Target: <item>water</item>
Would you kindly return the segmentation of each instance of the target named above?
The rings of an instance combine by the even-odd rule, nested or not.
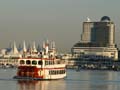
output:
[[[0,90],[119,90],[120,86],[120,72],[112,71],[86,71],[88,70],[84,71],[77,72],[74,70],[67,70],[67,78],[65,79],[59,80],[43,81],[18,81],[11,78],[15,75],[16,71],[15,69],[0,69]]]

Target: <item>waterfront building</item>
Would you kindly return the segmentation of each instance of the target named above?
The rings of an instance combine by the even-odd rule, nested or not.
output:
[[[92,55],[97,57],[98,56],[102,56],[104,60],[104,56],[106,59],[106,57],[110,58],[114,60],[118,60],[118,52],[117,48],[115,44],[115,25],[113,21],[111,21],[111,19],[107,16],[103,16],[100,21],[91,21],[88,17],[87,21],[83,22],[83,31],[81,35],[81,41],[80,41],[73,46],[71,50],[72,50],[72,54],[78,56],[89,55],[92,56]]]
[[[24,46],[17,48],[15,41],[12,46],[13,47],[8,48],[0,49],[0,67],[2,65],[6,65],[10,64],[11,65],[12,64],[16,66],[17,64],[17,60],[20,58],[28,58],[32,57],[36,58],[40,57],[40,53],[44,53],[47,54],[47,52],[52,52],[50,53],[51,57],[56,54],[57,57],[56,46],[55,48],[55,43],[53,40],[49,45],[47,41],[47,45],[44,41],[43,43],[43,47],[36,48],[35,42],[33,42],[33,44],[28,47],[28,50],[25,43],[25,42],[24,40],[23,45]],[[45,48],[48,48],[46,50],[42,50]],[[40,52],[43,51],[45,52]]]

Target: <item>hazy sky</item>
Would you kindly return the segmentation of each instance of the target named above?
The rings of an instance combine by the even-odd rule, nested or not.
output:
[[[41,45],[42,45],[42,41],[46,40],[46,39],[50,40],[54,40],[56,43],[57,49],[60,51],[70,51],[71,47],[77,42],[80,41],[80,37],[82,30],[82,24],[85,20],[86,22],[86,17],[88,17],[93,21],[98,21],[102,18],[101,17],[106,15],[110,17],[112,21],[116,24],[116,41],[118,45],[120,42],[119,36],[120,34],[120,7],[120,0],[0,0],[0,48],[3,48],[8,47],[10,42],[12,42],[16,41],[17,45],[23,41],[25,39],[27,43],[31,43],[35,41]]]

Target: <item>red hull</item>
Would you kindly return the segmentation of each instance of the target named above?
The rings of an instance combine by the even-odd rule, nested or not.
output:
[[[43,78],[43,76],[38,75],[38,71],[43,70],[39,68],[37,68],[34,66],[21,66],[17,68],[19,69],[17,73],[17,77],[25,77],[38,78]]]

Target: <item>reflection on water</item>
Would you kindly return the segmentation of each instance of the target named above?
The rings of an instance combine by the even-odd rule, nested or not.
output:
[[[67,77],[66,79],[58,80],[42,81],[35,81],[25,80],[27,81],[21,80],[18,81],[11,78],[16,74],[16,71],[11,69],[7,69],[7,70],[0,69],[0,90],[120,90],[120,72],[112,71],[86,71],[88,70],[84,71],[85,70],[77,72],[74,70],[67,70]]]
[[[69,75],[67,82],[67,86],[65,87],[69,88],[66,90],[120,90],[120,72],[108,71],[82,71],[78,72],[70,71],[69,70],[68,75],[70,74],[70,77]],[[70,86],[71,84],[71,88]]]
[[[89,84],[89,88],[92,88],[89,90],[97,90],[95,89],[100,90],[119,90],[120,86],[119,84],[120,84],[119,72],[109,71],[94,71],[93,73],[93,71],[89,73],[90,79],[89,78],[90,82],[93,82]]]
[[[22,80],[20,81],[18,81],[19,89],[20,90],[46,90],[47,86],[47,83],[49,82],[39,81],[33,81],[25,80],[27,81]]]
[[[65,85],[64,80],[60,80],[46,81],[42,81],[30,80],[32,81],[28,80],[19,80],[18,83],[19,88],[18,86],[19,90],[51,90],[49,89],[53,90],[57,90],[56,89],[58,90],[61,90],[62,87],[62,90],[66,90],[65,87]],[[58,88],[58,89],[57,89],[57,88]]]

